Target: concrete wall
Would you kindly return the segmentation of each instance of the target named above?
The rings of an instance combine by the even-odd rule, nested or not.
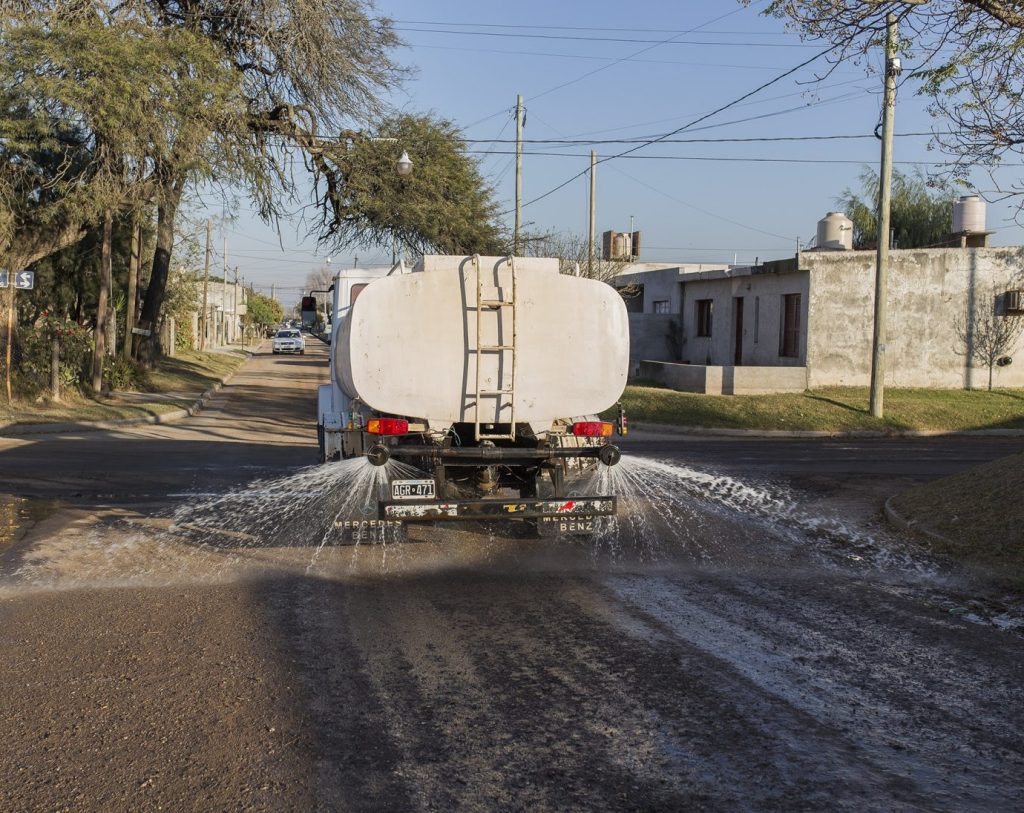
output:
[[[890,252],[888,323],[885,384],[892,386],[955,388],[987,386],[988,367],[968,364],[955,325],[975,299],[992,300],[992,288],[1024,288],[1024,247],[999,248],[900,250]],[[799,265],[810,272],[810,292],[807,358],[810,386],[869,385],[874,297],[875,252],[805,252],[799,256]],[[1015,360],[1010,366],[995,369],[994,386],[1024,387],[1024,339],[1019,339],[1010,355]]]
[[[678,324],[679,316],[670,314],[666,315],[635,313],[629,313],[630,349],[630,377],[638,376],[640,361],[648,360],[675,361],[677,357],[672,351],[669,339],[673,321]]]
[[[807,386],[807,370],[803,367],[773,367],[698,365],[645,361],[640,364],[640,377],[680,391],[710,394],[743,395],[788,392],[803,392]]]

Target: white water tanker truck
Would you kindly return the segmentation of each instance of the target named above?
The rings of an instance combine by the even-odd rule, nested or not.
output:
[[[627,378],[629,350],[628,318],[624,304],[615,289],[605,283],[560,273],[556,259],[538,258],[427,255],[410,270],[400,263],[391,269],[347,269],[338,273],[332,285],[333,309],[329,315],[331,379],[318,393],[318,437],[321,462],[363,456],[378,467],[393,459],[409,466],[379,496],[376,516],[340,523],[357,538],[364,531],[418,522],[504,519],[530,522],[543,532],[592,532],[595,518],[616,514],[616,495],[594,493],[592,476],[599,465],[615,466],[621,454],[610,438],[616,426],[597,417],[618,402]]]

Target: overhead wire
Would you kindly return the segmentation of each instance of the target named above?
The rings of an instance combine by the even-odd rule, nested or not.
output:
[[[628,155],[678,134],[744,101],[764,89],[773,85],[833,51],[833,46],[819,51],[814,55],[759,85],[755,88],[708,113],[702,115],[687,124],[654,138],[648,139],[619,153],[602,158],[596,163],[605,163]],[[523,204],[522,208],[537,202],[558,191],[590,171],[588,167],[540,195]]]

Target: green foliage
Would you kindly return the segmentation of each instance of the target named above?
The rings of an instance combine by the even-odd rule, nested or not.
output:
[[[146,375],[136,362],[127,360],[120,356],[108,356],[104,360],[103,380],[114,390],[138,390],[144,388],[146,383]]]
[[[54,247],[60,229],[94,223],[105,208],[120,208],[153,199],[160,186],[150,183],[161,167],[178,165],[192,173],[200,168],[195,156],[208,137],[210,127],[232,109],[240,109],[233,71],[225,65],[219,51],[194,33],[179,29],[158,30],[142,19],[95,14],[82,4],[70,8],[59,2],[59,8],[7,15],[0,26],[0,177],[0,194],[10,206],[9,217],[0,221],[0,249],[11,241],[21,267],[37,257],[27,247],[36,241],[36,255],[45,256],[48,234]]]
[[[246,319],[247,324],[254,324],[264,327],[281,323],[284,317],[284,309],[280,302],[255,292],[248,292],[246,300],[246,306],[247,310]]]
[[[910,176],[894,170],[893,177],[890,221],[894,239],[891,247],[904,249],[934,247],[945,244],[951,233],[953,188],[945,182],[929,178],[919,170]],[[858,194],[848,188],[835,201],[853,222],[853,245],[855,249],[871,249],[877,245],[877,204],[879,192],[879,173],[866,166],[861,174],[862,193]]]
[[[332,167],[318,179],[328,183],[322,194],[325,238],[339,246],[392,247],[393,242],[414,253],[503,254],[507,249],[497,223],[497,209],[492,190],[481,176],[476,159],[467,154],[458,129],[449,121],[426,116],[401,114],[385,120],[377,128],[376,140],[359,135],[338,143],[324,156]],[[408,151],[414,165],[411,175],[397,175],[396,164],[403,150]]]
[[[15,360],[13,383],[20,397],[35,398],[48,390],[51,378],[52,340],[55,335],[59,342],[59,377],[62,390],[82,390],[89,380],[93,343],[91,331],[74,322],[47,314],[33,326],[21,328],[19,332],[20,351]]]

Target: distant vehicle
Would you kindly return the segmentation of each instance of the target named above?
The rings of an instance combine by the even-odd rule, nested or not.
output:
[[[305,344],[302,336],[300,330],[293,328],[284,328],[277,331],[274,337],[272,345],[272,350],[273,354],[284,353],[291,353],[304,354]]]

